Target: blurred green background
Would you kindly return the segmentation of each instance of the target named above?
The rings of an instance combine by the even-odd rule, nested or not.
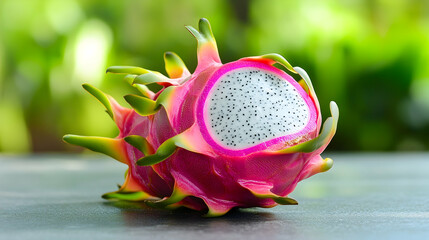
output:
[[[283,55],[293,65],[306,69],[312,79],[319,97],[325,118],[329,113],[328,101],[335,100],[340,108],[340,121],[336,136],[328,149],[338,151],[416,151],[429,149],[429,57],[429,1],[405,0],[365,0],[324,1],[310,0],[293,1],[273,0],[241,0],[191,1],[165,0],[149,1],[41,0],[1,0],[0,5],[0,152],[25,152],[74,151],[78,149],[63,143],[60,138],[67,133],[87,135],[115,136],[117,130],[99,103],[81,88],[81,83],[88,82],[119,99],[124,94],[133,91],[119,76],[103,74],[110,65],[135,65],[164,72],[162,55],[166,51],[173,51],[179,54],[192,71],[196,65],[196,42],[183,25],[197,26],[199,17],[210,19],[223,63],[243,57],[275,52]]]

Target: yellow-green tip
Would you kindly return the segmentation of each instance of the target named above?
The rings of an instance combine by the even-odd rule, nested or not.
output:
[[[324,164],[322,165],[321,172],[325,172],[332,168],[333,164],[333,160],[330,158],[325,158],[324,160]]]

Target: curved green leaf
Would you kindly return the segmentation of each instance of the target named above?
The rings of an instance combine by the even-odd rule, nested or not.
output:
[[[177,82],[166,77],[159,73],[153,72],[148,72],[150,73],[143,74],[138,76],[134,79],[133,84],[141,84],[145,85],[155,83],[168,83],[172,85],[178,85],[178,83]]]
[[[157,102],[146,97],[139,96],[137,95],[131,94],[129,95],[124,96],[124,98],[131,106],[137,113],[143,116],[153,115],[154,114],[159,110],[160,106],[156,103]]]
[[[317,97],[314,88],[312,84],[312,82],[310,78],[306,72],[306,71],[299,67],[294,67],[294,69],[302,78],[302,79],[305,83],[307,89],[309,89],[310,95],[317,99]],[[301,87],[303,85],[300,80]]]
[[[113,192],[107,193],[102,195],[102,198],[110,200],[113,199],[129,201],[141,201],[146,200],[151,197],[151,196],[146,193],[141,191],[133,192],[127,192],[115,191],[117,192]]]
[[[107,95],[100,90],[93,86],[89,84],[86,83],[82,85],[83,88],[96,98],[99,102],[103,104],[106,109],[106,111],[114,120],[114,115],[112,107],[109,99]]]
[[[145,156],[146,157],[141,158],[137,161],[137,165],[144,166],[148,166],[156,164],[165,160],[169,157],[174,154],[178,147],[176,146],[176,142],[177,138],[174,137],[167,140],[160,145],[157,150],[154,154]]]
[[[151,72],[150,71],[146,69],[138,67],[132,66],[110,66],[106,71],[106,73],[110,73],[125,74],[134,74],[139,75],[147,73]]]
[[[150,206],[158,208],[166,208],[170,205],[177,203],[184,199],[186,197],[190,195],[188,194],[187,194],[182,191],[181,191],[176,187],[175,186],[172,193],[170,196],[160,200],[152,201],[146,201],[146,203],[149,207]]]
[[[165,68],[167,72],[168,75],[172,78],[179,78],[183,76],[184,75],[186,75],[190,74],[189,71],[186,66],[182,59],[176,54],[172,52],[166,52],[164,55]]]
[[[274,61],[280,64],[290,71],[294,73],[297,73],[291,65],[284,57],[280,55],[275,53],[270,53],[272,54],[267,54],[260,56],[260,58],[265,59],[269,59]]]
[[[143,116],[146,116],[155,114],[161,108],[161,104],[163,107],[168,108],[175,90],[174,86],[171,86],[164,89],[155,101],[146,97],[144,97],[132,94],[124,96],[125,100],[133,107],[136,112]]]
[[[131,135],[124,138],[125,141],[136,148],[140,151],[146,156],[151,154],[151,150],[152,148],[150,144],[144,137],[137,135]]]
[[[201,18],[199,21],[199,31],[198,31],[194,28],[191,26],[185,26],[191,33],[200,43],[209,42],[215,42],[215,40],[210,24],[208,20],[204,18]]]
[[[63,137],[64,141],[70,144],[81,146],[93,151],[105,154],[121,162],[126,163],[126,158],[123,151],[121,147],[123,139],[108,138],[104,137],[84,136],[74,135],[68,134]]]
[[[274,197],[270,198],[272,199],[277,203],[281,205],[298,205],[298,202],[294,199],[287,197]]]
[[[135,79],[138,75],[134,74],[127,74],[124,78],[124,79],[128,84],[133,85],[133,83]]]

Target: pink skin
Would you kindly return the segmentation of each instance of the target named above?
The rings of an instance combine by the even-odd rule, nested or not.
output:
[[[326,148],[327,144],[312,153],[295,153],[280,155],[272,155],[261,153],[257,153],[247,157],[220,157],[214,158],[180,149],[170,161],[170,170],[178,185],[192,196],[198,197],[204,200],[204,202],[194,202],[192,209],[198,209],[207,207],[221,211],[228,210],[234,207],[271,207],[279,205],[269,198],[259,198],[250,192],[258,193],[263,195],[280,196],[286,196],[294,190],[298,182],[315,174],[321,172],[320,165],[323,161],[319,154]],[[183,164],[184,159],[193,164]],[[185,199],[181,204],[186,204],[189,199]]]
[[[302,153],[296,153],[280,155],[271,155],[264,153],[258,153],[245,157],[211,157],[181,149],[169,160],[170,171],[179,187],[191,195],[200,198],[204,200],[205,205],[201,202],[195,202],[193,206],[194,209],[207,207],[217,209],[221,211],[235,207],[272,207],[279,204],[268,198],[259,198],[250,192],[255,192],[264,195],[271,195],[286,196],[294,190],[298,182],[320,171],[316,166],[322,162],[320,155],[316,152],[322,152],[324,147],[313,153],[304,154]],[[187,198],[182,203],[187,203]],[[186,164],[188,162],[193,164]]]
[[[198,75],[194,73],[189,81],[180,86],[176,87],[176,95],[169,115],[171,124],[179,133],[184,131],[190,127],[195,123],[195,108],[196,102],[201,95],[201,93],[205,86],[207,81],[214,72],[219,69],[222,65],[218,64],[213,64],[203,70],[202,69]]]
[[[172,185],[168,183],[157,174],[151,166],[139,166],[135,163],[138,158],[144,157],[142,153],[130,145],[124,142],[124,147],[126,150],[128,159],[129,171],[135,182],[139,184],[138,188],[143,191],[153,196],[157,196],[161,197],[168,196],[171,194]],[[148,117],[143,117],[139,115],[133,110],[124,108],[111,99],[111,102],[114,114],[115,121],[120,131],[118,138],[122,138],[131,135],[139,135],[143,137],[148,137],[152,123]],[[161,121],[156,122],[157,125],[164,123]],[[162,136],[158,138],[162,141]]]
[[[180,148],[170,163],[171,168],[170,170],[175,179],[178,186],[191,195],[203,199],[206,205],[211,208],[222,209],[230,209],[233,207],[271,206],[276,204],[270,199],[261,199],[256,197],[237,182],[236,177],[228,168],[229,164],[234,164],[238,163],[237,159],[231,159],[215,158],[181,149]],[[193,164],[184,164],[183,161],[185,159]],[[207,207],[203,205],[202,207]]]

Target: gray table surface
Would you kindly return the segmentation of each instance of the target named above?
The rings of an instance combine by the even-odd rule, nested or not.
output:
[[[298,206],[281,206],[269,209],[254,208],[234,211],[221,218],[207,219],[192,211],[171,211],[147,208],[139,204],[124,202],[109,202],[100,198],[101,194],[115,189],[115,185],[123,182],[124,165],[100,156],[85,157],[80,155],[46,155],[14,156],[0,155],[0,239],[179,239],[367,239],[429,239],[429,154],[420,153],[408,154],[339,154],[327,153],[323,155],[334,158],[334,167],[329,172],[317,175],[300,183],[295,191],[290,196],[300,201]]]

